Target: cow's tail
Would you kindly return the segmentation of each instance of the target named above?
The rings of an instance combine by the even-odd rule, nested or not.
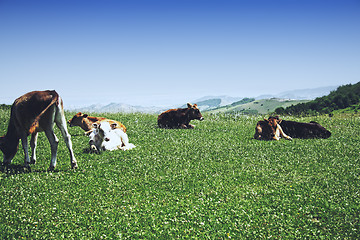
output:
[[[57,92],[55,91],[51,91],[51,95],[53,96],[52,100],[48,106],[36,117],[29,130],[30,135],[31,134],[35,132],[36,128],[40,127],[39,126],[39,121],[42,116],[52,105],[60,103],[59,102],[59,96]]]

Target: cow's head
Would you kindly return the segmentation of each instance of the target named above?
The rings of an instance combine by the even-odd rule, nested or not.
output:
[[[117,127],[117,123],[110,123],[106,121],[102,121],[104,122],[97,123],[93,123],[94,131],[94,133],[99,135],[101,139],[102,139],[107,142],[112,138],[112,130],[116,129]]]
[[[86,118],[89,116],[86,114],[84,114],[80,112],[78,112],[73,118],[68,121],[68,122],[70,126],[70,127],[77,126],[81,126],[84,118]]]
[[[282,122],[280,121],[282,120],[277,117],[269,117],[269,119],[264,119],[264,121],[259,121],[256,126],[255,131],[254,138],[258,140],[278,140],[278,138],[276,135],[276,131],[278,127],[278,123]]]
[[[3,153],[3,163],[6,164],[10,164],[12,160],[17,152],[19,143],[19,140],[15,138],[12,140],[7,137],[8,136],[3,136],[1,137],[0,138],[0,149]]]
[[[204,120],[204,119],[197,105],[198,104],[191,105],[193,104],[187,103],[188,108],[187,115],[188,113],[188,117],[191,121],[192,120],[196,119],[201,121]]]

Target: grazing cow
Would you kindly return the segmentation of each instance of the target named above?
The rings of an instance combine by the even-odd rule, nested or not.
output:
[[[258,140],[278,140],[282,137],[288,140],[291,140],[292,138],[285,134],[283,130],[279,124],[278,124],[277,120],[273,118],[268,118],[270,119],[264,119],[264,121],[258,121],[257,125],[256,125],[254,138]]]
[[[89,143],[92,151],[98,152],[101,150],[109,150],[111,151],[119,149],[122,150],[129,150],[135,147],[135,144],[130,143],[127,135],[122,129],[118,128],[117,124],[115,123],[110,124],[108,121],[101,121],[98,123],[94,123],[93,129],[89,136],[90,138]]]
[[[44,131],[51,145],[51,155],[50,170],[53,170],[56,166],[56,162],[58,143],[59,141],[54,133],[53,127],[55,122],[61,132],[70,153],[71,167],[76,169],[78,166],[72,148],[71,138],[67,130],[62,100],[56,91],[46,90],[48,91],[36,91],[30,92],[16,99],[12,105],[10,118],[6,135],[0,138],[0,148],[3,153],[3,164],[10,164],[18,149],[19,141],[21,139],[25,157],[25,166],[29,168],[29,164],[35,164],[36,160],[36,148],[38,132]],[[30,147],[31,145],[32,153],[31,158],[29,158],[27,137],[31,134]]]
[[[166,111],[162,113],[158,116],[158,126],[161,128],[172,128],[193,129],[194,125],[189,124],[191,120],[192,120],[196,119],[201,121],[204,119],[201,114],[199,108],[198,110],[197,104],[191,105],[193,104],[188,103],[186,108],[171,109]]]
[[[288,121],[280,119],[277,115],[276,117],[270,117],[267,121],[272,123],[275,127],[276,122],[282,132],[294,138],[300,138],[304,139],[313,138],[323,138],[325,139],[330,137],[331,133],[322,126],[315,122],[305,123],[292,121]],[[259,121],[256,127],[256,131],[254,137],[256,139],[264,139],[269,140],[269,128],[266,124],[260,123],[264,121]],[[273,136],[277,136],[274,138],[279,138],[281,133],[277,133],[275,128],[270,131],[270,138]]]
[[[126,127],[121,123],[117,121],[108,119],[101,117],[96,117],[90,116],[86,114],[79,112],[71,119],[68,122],[70,126],[71,127],[76,126],[80,126],[83,130],[87,131],[84,133],[87,135],[91,133],[94,128],[93,124],[95,123],[99,123],[101,121],[108,121],[110,125],[114,123],[116,123],[117,128],[122,129],[125,133],[126,131]]]

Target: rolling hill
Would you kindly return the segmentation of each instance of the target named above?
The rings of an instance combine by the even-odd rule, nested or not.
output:
[[[360,82],[354,84],[349,84],[338,87],[336,90],[325,96],[319,97],[311,101],[304,103],[292,106],[286,107],[279,107],[274,111],[278,114],[306,115],[323,114],[327,114],[331,113],[336,110],[345,109],[353,106],[356,107],[360,102]]]
[[[282,107],[284,108],[292,105],[296,105],[296,104],[308,102],[310,100],[293,100],[274,98],[270,98],[272,99],[266,99],[254,100],[249,102],[245,102],[245,103],[240,102],[237,104],[233,104],[222,107],[209,111],[211,113],[222,113],[237,112],[245,114],[267,114],[275,111],[276,108]]]

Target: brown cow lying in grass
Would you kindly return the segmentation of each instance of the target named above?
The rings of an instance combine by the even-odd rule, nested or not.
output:
[[[264,121],[258,121],[257,125],[256,125],[254,138],[258,140],[278,140],[282,137],[288,140],[291,140],[292,138],[285,134],[283,130],[276,119],[271,117],[268,119],[264,119]]]
[[[161,128],[172,128],[193,129],[195,126],[190,124],[190,121],[196,119],[201,121],[204,119],[201,114],[199,109],[196,104],[192,105],[193,104],[188,103],[186,108],[171,109],[166,111],[162,113],[158,116],[158,126]]]
[[[313,138],[321,138],[325,139],[330,137],[331,133],[318,123],[314,122],[306,123],[291,121],[282,120],[278,116],[274,117],[269,117],[268,121],[265,118],[264,121],[259,121],[255,129],[255,133],[254,138],[260,140],[272,140],[270,139],[279,140],[281,136],[287,139],[296,138],[306,139]]]
[[[82,129],[86,131],[85,134],[88,135],[91,133],[94,128],[94,123],[100,123],[101,121],[105,121],[109,122],[110,125],[115,124],[116,124],[116,128],[118,128],[122,130],[124,132],[126,132],[127,129],[126,128],[123,124],[117,121],[104,118],[105,117],[98,117],[90,116],[86,114],[79,112],[71,119],[68,122],[70,126],[70,127],[77,126],[81,127]]]

